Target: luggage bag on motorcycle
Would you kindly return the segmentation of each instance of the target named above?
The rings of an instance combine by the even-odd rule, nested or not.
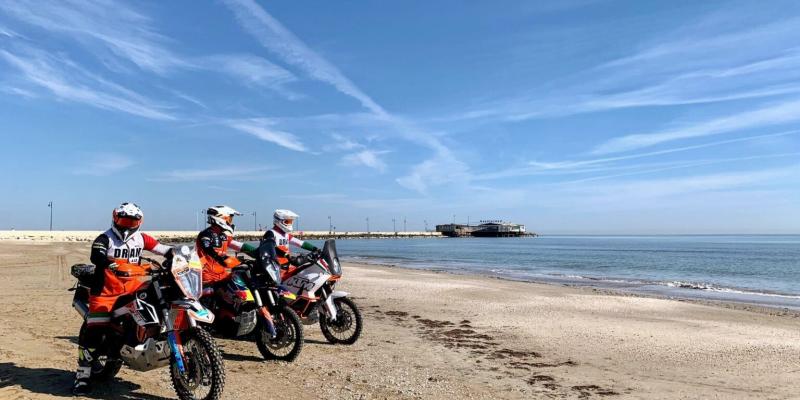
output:
[[[71,267],[71,275],[78,279],[79,282],[83,285],[89,286],[92,282],[96,267],[91,264],[76,264]]]

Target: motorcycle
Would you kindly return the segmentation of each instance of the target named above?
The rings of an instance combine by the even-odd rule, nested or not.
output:
[[[213,311],[218,317],[210,327],[213,332],[227,338],[238,338],[253,334],[258,349],[265,360],[293,361],[301,352],[304,340],[302,323],[296,314],[287,304],[287,299],[295,299],[294,294],[282,288],[279,268],[274,261],[274,244],[266,242],[259,246],[255,260],[240,258],[241,265],[233,268],[230,277],[214,288],[206,288],[200,302]]]
[[[282,277],[287,288],[298,297],[289,304],[305,325],[311,325],[318,322],[323,335],[330,343],[351,345],[357,341],[361,333],[363,323],[361,314],[355,303],[348,297],[348,293],[335,290],[335,286],[342,276],[342,271],[334,240],[326,240],[322,251],[299,256],[294,259],[295,268],[289,268],[282,271]]]
[[[215,315],[200,304],[199,299],[202,289],[202,268],[199,260],[186,245],[174,250],[172,257],[164,261],[163,265],[154,260],[142,257],[136,267],[142,274],[132,275],[122,272],[127,269],[117,266],[117,275],[126,277],[126,286],[131,285],[129,293],[119,297],[112,309],[111,326],[106,330],[97,346],[92,364],[92,380],[108,380],[113,378],[124,364],[137,371],[147,371],[169,365],[172,384],[180,400],[218,400],[222,395],[225,377],[223,359],[212,337],[204,330],[198,328],[198,323],[212,323]],[[89,292],[95,266],[90,264],[77,264],[72,266],[70,273],[79,280],[74,289],[73,306],[84,319],[81,329],[81,336],[87,327]],[[119,266],[124,264],[120,259]]]

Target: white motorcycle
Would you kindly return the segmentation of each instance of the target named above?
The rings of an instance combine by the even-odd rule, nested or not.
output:
[[[330,343],[351,345],[356,342],[361,334],[363,323],[361,314],[354,302],[348,297],[348,293],[335,290],[335,286],[342,276],[342,269],[338,257],[334,240],[327,240],[321,252],[309,253],[295,258],[297,267],[283,270],[281,274],[283,283],[288,290],[295,294],[297,298],[289,304],[306,326],[318,322],[324,336]]]

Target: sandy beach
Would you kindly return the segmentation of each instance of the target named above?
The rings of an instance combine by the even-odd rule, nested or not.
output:
[[[350,291],[365,315],[365,331],[355,346],[328,346],[316,326],[306,326],[306,346],[296,363],[262,362],[253,343],[218,339],[225,355],[227,374],[225,399],[313,398],[364,399],[405,398],[443,399],[464,398],[508,398],[785,399],[798,398],[800,371],[800,319],[794,313],[765,312],[661,299],[616,295],[587,289],[507,281],[477,276],[457,275],[346,263],[341,288]],[[76,334],[81,321],[70,305],[73,280],[69,273],[70,264],[87,261],[88,243],[17,241],[0,241],[0,399],[36,399],[67,398],[75,364]],[[149,399],[174,398],[165,369],[144,373],[123,369],[115,382],[97,388],[93,398]]]

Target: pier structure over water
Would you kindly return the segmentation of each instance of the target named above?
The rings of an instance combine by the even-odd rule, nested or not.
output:
[[[496,220],[486,220],[477,225],[459,224],[442,224],[436,226],[436,231],[445,236],[452,237],[512,237],[535,236],[535,233],[527,233],[525,225]]]

